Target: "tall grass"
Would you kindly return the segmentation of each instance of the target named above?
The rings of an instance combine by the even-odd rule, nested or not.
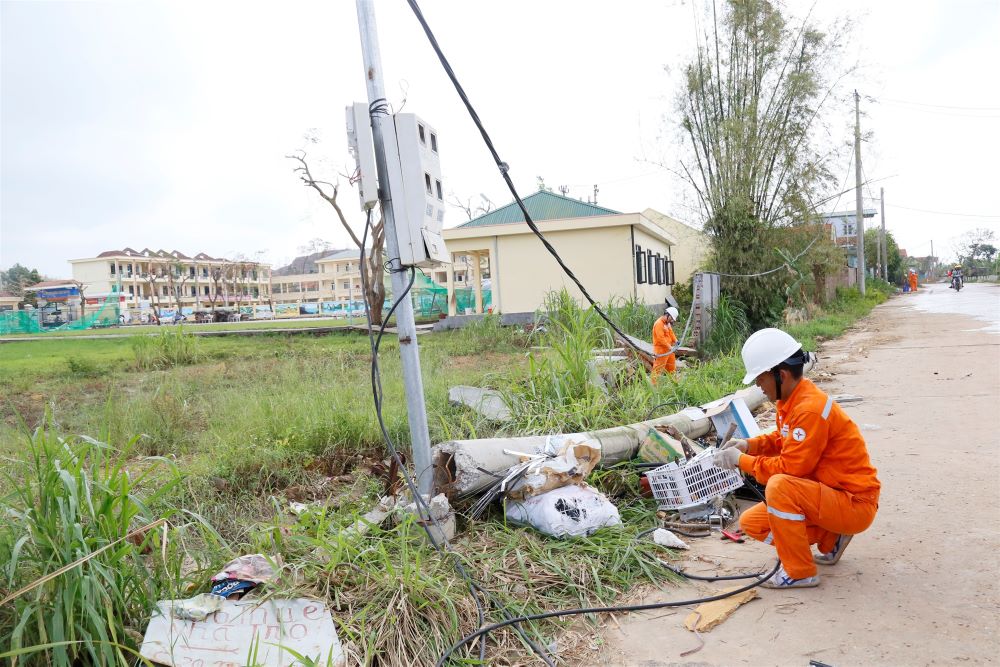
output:
[[[130,337],[130,343],[133,353],[135,367],[141,370],[163,369],[179,365],[190,364],[197,362],[199,355],[199,344],[196,336],[184,330],[183,326],[176,326],[162,330],[157,336],[141,335]]]
[[[632,336],[645,340],[649,339],[655,322],[662,314],[662,307],[658,309],[647,306],[634,296],[627,299],[612,299],[604,306],[604,310],[620,329]]]
[[[143,460],[140,470],[132,474],[125,468],[126,454],[91,438],[62,438],[48,425],[25,437],[25,458],[17,461],[3,473],[12,492],[0,499],[0,569],[4,588],[11,592],[69,563],[96,552],[134,530],[159,518],[150,509],[179,479],[173,466],[163,459]],[[42,664],[59,667],[133,664],[137,641],[136,631],[143,628],[156,601],[165,593],[179,591],[181,576],[168,577],[163,562],[143,555],[143,540],[137,544],[125,541],[0,607],[0,649],[20,650],[51,644],[47,651],[27,654],[23,664]],[[20,664],[13,655],[11,664]]]
[[[750,333],[750,323],[743,304],[722,294],[713,312],[713,325],[709,338],[701,348],[701,352],[709,357],[716,357],[734,354],[739,350]]]

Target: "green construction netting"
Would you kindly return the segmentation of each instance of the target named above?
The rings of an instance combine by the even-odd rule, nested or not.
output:
[[[47,333],[57,331],[64,331],[106,327],[115,325],[119,323],[119,315],[118,294],[111,294],[103,300],[97,311],[78,319],[67,321],[59,317],[52,317],[52,310],[43,307],[30,310],[10,311],[0,312],[0,334]]]
[[[447,288],[437,283],[422,273],[418,272],[415,278],[411,293],[413,300],[415,315],[421,318],[432,318],[437,315],[448,312],[447,293]],[[468,310],[475,311],[475,290],[470,288],[455,288],[456,313],[463,314]],[[482,289],[483,310],[489,309],[492,302],[490,289]]]

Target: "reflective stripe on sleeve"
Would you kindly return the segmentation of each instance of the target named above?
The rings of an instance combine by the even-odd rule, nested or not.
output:
[[[806,519],[805,515],[781,511],[769,506],[767,508],[768,513],[772,514],[782,519],[798,521],[805,521]]]
[[[763,540],[763,543],[769,545],[773,543],[773,535],[772,533],[768,533],[767,537]]]
[[[833,407],[834,402],[832,397],[828,397],[827,401],[821,415],[824,420],[828,419]]]

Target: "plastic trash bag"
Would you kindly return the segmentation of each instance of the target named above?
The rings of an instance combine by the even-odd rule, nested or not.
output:
[[[616,506],[602,493],[586,485],[577,485],[573,484],[548,491],[521,501],[507,500],[505,507],[505,513],[508,520],[514,523],[529,525],[543,533],[555,537],[574,537],[590,535],[602,527],[621,525],[620,515]]]

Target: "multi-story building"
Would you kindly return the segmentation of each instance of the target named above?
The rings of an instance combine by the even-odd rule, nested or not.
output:
[[[82,284],[88,304],[98,308],[101,301],[115,294],[125,297],[123,305],[129,309],[190,307],[195,310],[245,306],[270,303],[270,265],[253,261],[216,258],[203,253],[190,257],[179,252],[154,251],[147,248],[139,251],[126,247],[122,250],[109,250],[90,258],[70,260],[74,280]]]

